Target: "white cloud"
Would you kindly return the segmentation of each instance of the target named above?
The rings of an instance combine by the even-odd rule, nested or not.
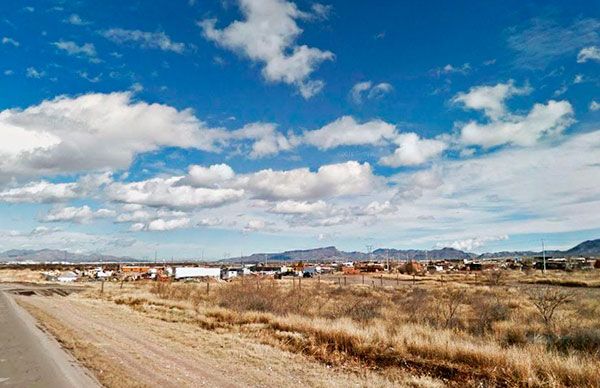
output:
[[[380,83],[373,86],[373,83],[370,81],[363,81],[355,84],[352,88],[350,92],[350,96],[353,102],[357,104],[362,104],[365,92],[368,99],[376,99],[381,97],[389,93],[393,90],[393,86],[388,83]]]
[[[103,187],[111,181],[110,173],[102,173],[81,176],[78,181],[65,183],[53,183],[43,180],[36,182],[30,182],[24,185],[20,186],[6,188],[0,192],[0,202],[19,203],[44,203],[63,202],[88,195],[95,195],[99,189]]]
[[[182,209],[217,207],[240,200],[244,194],[244,190],[228,189],[195,188],[181,183],[184,177],[174,177],[170,178],[155,178],[144,181],[129,183],[124,183],[116,182],[107,186],[106,191],[108,197],[114,201],[125,203],[138,204],[153,207],[162,207]]]
[[[381,184],[373,174],[371,167],[368,163],[361,164],[353,160],[345,163],[326,165],[321,166],[315,173],[306,168],[302,168],[284,171],[262,170],[245,176],[241,179],[243,187],[247,188],[257,198],[272,200],[308,200],[350,195],[366,194]]]
[[[85,205],[81,207],[62,207],[54,208],[40,220],[44,222],[65,222],[84,223],[88,223],[92,220],[98,218],[114,217],[116,214],[114,211],[107,209],[92,210],[89,206]]]
[[[45,181],[33,182],[21,187],[5,189],[4,191],[0,191],[0,202],[19,203],[40,203],[61,202],[76,198],[80,195],[78,188],[76,183],[52,183]]]
[[[428,139],[422,139],[415,133],[405,133],[397,136],[394,141],[398,146],[392,155],[382,157],[379,162],[380,164],[393,167],[417,165],[423,164],[433,158],[438,156],[448,147],[446,143],[440,140]]]
[[[508,39],[508,46],[517,52],[516,64],[523,67],[536,69],[544,68],[558,58],[574,54],[583,47],[597,45],[600,40],[599,32],[600,26],[600,20],[592,18],[579,19],[570,25],[561,25],[551,20],[536,18],[531,21],[530,25],[525,28],[513,28],[509,30],[511,34]]]
[[[600,187],[596,184],[600,171],[600,130],[573,136],[558,144],[543,143],[529,148],[508,148],[466,160],[445,160],[417,173],[403,173],[392,178],[399,183],[399,194],[394,201],[399,207],[398,214],[402,214],[406,221],[398,220],[387,225],[396,231],[400,229],[407,231],[416,224],[429,231],[429,237],[447,241],[454,236],[458,239],[471,238],[474,234],[485,236],[512,235],[524,233],[549,233],[599,228],[600,224],[597,214],[600,210]],[[409,221],[412,215],[415,221]]]
[[[134,101],[130,92],[105,94],[97,93],[71,97],[61,96],[24,109],[8,109],[0,112],[0,177],[26,175],[32,176],[74,172],[90,170],[127,168],[136,154],[152,151],[164,146],[194,148],[209,151],[217,150],[216,143],[222,139],[225,131],[217,129],[210,129],[197,119],[189,109],[179,111],[171,106]]]
[[[19,47],[20,45],[20,43],[14,39],[9,37],[3,37],[2,40],[2,44],[6,45],[9,44],[14,46],[15,47]]]
[[[32,67],[28,67],[26,70],[26,76],[29,78],[34,78],[38,79],[42,78],[46,76],[46,72],[44,71],[38,71],[36,68]]]
[[[186,228],[190,226],[190,218],[180,218],[178,219],[165,220],[163,219],[157,219],[152,221],[147,225],[146,230],[151,231],[165,231]]]
[[[66,23],[68,23],[73,25],[82,26],[91,24],[90,22],[82,19],[79,15],[75,14],[71,14],[68,18],[63,21]]]
[[[311,7],[314,17],[321,20],[325,20],[329,18],[330,13],[332,12],[333,6],[329,5],[325,5],[320,3],[314,3]]]
[[[551,100],[544,104],[536,103],[526,116],[516,115],[507,112],[505,100],[514,95],[529,93],[531,88],[516,88],[511,80],[509,83],[492,86],[483,86],[471,88],[468,93],[460,93],[452,99],[454,103],[463,103],[466,108],[483,110],[490,122],[481,124],[473,120],[462,126],[460,139],[464,144],[473,145],[479,145],[487,148],[504,144],[513,144],[523,146],[531,146],[544,136],[551,136],[559,134],[574,122],[572,105],[567,101],[557,101]]]
[[[591,60],[592,61],[596,61],[600,62],[600,48],[596,46],[589,46],[591,47],[586,47],[580,50],[577,57],[577,62],[580,63],[584,63]]]
[[[310,76],[323,61],[332,60],[334,56],[331,52],[296,44],[296,40],[303,31],[296,23],[296,19],[309,18],[309,14],[300,11],[294,3],[283,0],[239,0],[239,6],[245,18],[243,21],[235,21],[223,29],[216,29],[216,19],[207,19],[198,23],[202,29],[205,37],[223,47],[247,56],[250,60],[264,64],[262,74],[265,79],[272,82],[282,82],[296,86],[304,98],[309,98],[318,93],[323,87],[323,82],[319,80],[309,80]]]
[[[196,187],[220,187],[223,182],[230,180],[236,175],[233,170],[228,164],[216,164],[208,167],[193,165],[188,168],[188,175],[184,182]]]
[[[452,242],[442,243],[438,243],[437,246],[438,248],[449,247],[459,250],[470,252],[472,252],[485,245],[489,242],[505,240],[509,239],[507,235],[501,236],[490,236],[476,237],[459,240],[456,240]]]
[[[381,120],[374,120],[359,124],[352,116],[344,116],[332,122],[317,130],[303,132],[302,142],[312,145],[321,149],[328,149],[348,145],[377,145],[396,137],[396,129],[394,125],[385,122]]]
[[[452,74],[456,73],[463,74],[463,75],[468,73],[471,69],[471,65],[468,63],[463,63],[465,64],[459,66],[455,66],[451,64],[448,64],[441,68],[436,69],[433,71],[435,75],[439,76],[443,74]]]
[[[251,158],[259,158],[276,154],[282,151],[290,150],[292,146],[287,138],[276,130],[276,125],[269,123],[250,123],[230,134],[233,139],[249,139],[254,140],[250,154],[249,154]]]
[[[165,51],[169,51],[181,54],[185,51],[185,45],[186,44],[172,41],[170,37],[163,32],[148,32],[137,30],[130,30],[119,28],[114,28],[103,31],[102,35],[106,38],[118,44],[131,43],[135,43],[144,48],[159,49]]]
[[[496,120],[506,115],[506,108],[505,101],[512,96],[529,94],[532,90],[531,88],[526,86],[521,88],[515,86],[514,81],[510,80],[509,82],[504,84],[500,83],[494,86],[482,86],[472,87],[467,93],[461,92],[456,95],[452,100],[453,103],[462,103],[467,108],[477,110],[483,110],[486,115],[492,120]]]
[[[589,106],[589,110],[592,111],[596,111],[600,110],[600,103],[599,103],[594,100],[592,100]]]
[[[320,200],[315,202],[300,201],[285,200],[287,201],[277,202],[270,210],[270,212],[278,214],[286,214],[290,215],[305,214],[317,213],[326,211],[329,207],[324,201]]]
[[[58,48],[66,52],[70,55],[76,56],[83,55],[89,58],[95,58],[97,54],[94,44],[90,43],[86,43],[82,45],[79,45],[72,41],[68,41],[60,40],[51,44]]]
[[[197,224],[197,226],[204,227],[212,227],[217,226],[222,224],[223,220],[219,218],[202,218]]]
[[[244,228],[244,232],[254,232],[263,230],[267,228],[268,224],[264,220],[260,219],[253,219],[248,221]]]

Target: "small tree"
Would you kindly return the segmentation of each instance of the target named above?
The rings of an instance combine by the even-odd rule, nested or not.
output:
[[[439,314],[442,321],[444,329],[445,328],[451,327],[454,322],[459,309],[461,305],[465,302],[466,296],[466,289],[450,289],[445,293],[441,299],[439,307]]]
[[[533,288],[527,292],[529,299],[536,309],[545,324],[549,329],[553,326],[555,313],[559,307],[572,301],[572,293],[567,292],[554,287],[542,287],[540,288]]]
[[[488,272],[486,278],[487,276],[487,283],[491,286],[496,286],[501,285],[504,279],[504,275],[505,275],[504,271],[500,270],[493,270],[489,272]]]

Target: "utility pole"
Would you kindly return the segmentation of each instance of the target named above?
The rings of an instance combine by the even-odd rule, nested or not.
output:
[[[541,239],[542,244],[543,262],[543,272],[545,275],[546,271],[546,259],[545,250],[544,239]]]

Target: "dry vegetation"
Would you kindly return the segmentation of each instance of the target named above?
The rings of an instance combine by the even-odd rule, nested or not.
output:
[[[120,290],[117,286],[108,289],[102,297],[156,318],[171,322],[187,322],[215,332],[238,332],[250,339],[294,352],[301,353],[328,365],[353,369],[369,368],[393,380],[407,373],[441,379],[451,385],[476,384],[482,380],[494,385],[517,386],[600,386],[600,303],[598,290],[591,288],[575,288],[538,285],[522,285],[522,279],[481,276],[477,284],[471,279],[459,278],[382,288],[357,285],[340,286],[335,282],[304,280],[301,287],[288,281],[275,281],[271,279],[238,281],[227,284],[212,284],[209,295],[205,283],[150,283]],[[88,297],[98,297],[97,291],[93,291]]]
[[[584,273],[530,273],[506,272],[416,277],[411,276],[368,279],[363,286],[357,278],[346,283],[337,279],[303,279],[300,287],[298,281],[248,278],[228,283],[210,283],[209,293],[206,283],[165,283],[161,282],[107,283],[101,296],[98,283],[85,292],[67,297],[102,305],[124,308],[147,320],[157,320],[180,330],[193,328],[216,336],[229,335],[241,336],[248,343],[258,343],[300,355],[338,371],[364,376],[368,370],[368,385],[438,386],[442,383],[457,386],[600,386],[600,287],[600,271]],[[66,344],[77,355],[78,342]]]

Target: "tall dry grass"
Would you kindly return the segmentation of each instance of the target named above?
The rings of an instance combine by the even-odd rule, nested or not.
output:
[[[375,288],[357,285],[345,287],[324,282],[304,281],[301,288],[286,281],[275,281],[268,279],[213,285],[207,295],[205,284],[161,283],[110,290],[105,297],[131,306],[137,310],[163,320],[194,322],[204,329],[235,331],[269,344],[302,353],[328,364],[366,366],[388,373],[395,370],[407,370],[415,374],[444,378],[451,383],[473,385],[481,381],[497,385],[520,386],[600,386],[600,305],[597,292],[589,289],[574,291],[567,303],[556,306],[551,327],[536,307],[534,299],[520,286],[505,286],[498,282],[483,281],[478,285],[455,282],[425,284],[414,286]]]

